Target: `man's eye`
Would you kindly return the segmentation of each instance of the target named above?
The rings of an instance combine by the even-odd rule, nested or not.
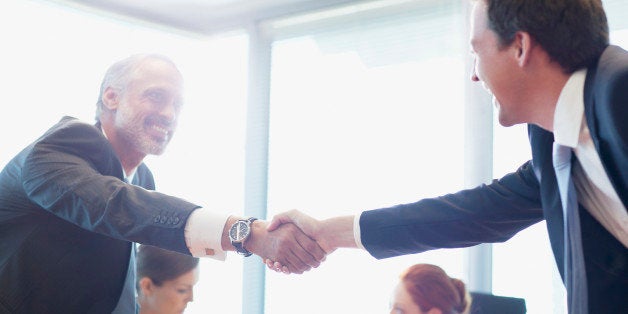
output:
[[[147,93],[147,97],[152,101],[159,102],[163,100],[164,98],[164,97],[163,93],[156,91],[150,91]]]

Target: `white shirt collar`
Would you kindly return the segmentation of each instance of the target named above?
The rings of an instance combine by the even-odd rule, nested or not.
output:
[[[574,148],[577,146],[583,118],[584,108],[584,86],[587,70],[583,69],[573,73],[568,80],[562,90],[557,103],[554,116],[553,128],[554,138],[556,143]]]

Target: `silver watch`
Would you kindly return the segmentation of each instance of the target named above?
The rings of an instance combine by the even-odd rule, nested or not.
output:
[[[237,253],[246,257],[247,257],[253,254],[251,252],[244,248],[244,242],[250,237],[251,233],[251,223],[258,218],[251,217],[245,220],[241,219],[236,221],[230,228],[229,232],[229,236],[231,243],[236,249]]]

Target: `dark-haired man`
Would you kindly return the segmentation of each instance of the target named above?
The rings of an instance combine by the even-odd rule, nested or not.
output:
[[[491,94],[502,125],[528,124],[533,158],[517,170],[490,184],[434,198],[388,208],[365,211],[360,215],[339,217],[318,221],[297,211],[280,214],[271,222],[270,229],[285,222],[294,222],[314,238],[329,252],[339,247],[362,247],[378,259],[440,248],[467,247],[482,243],[505,241],[526,227],[545,219],[555,259],[567,289],[569,313],[628,313],[628,213],[628,53],[619,47],[609,46],[607,20],[600,0],[478,0],[473,3],[471,46],[475,61],[472,80],[483,84]],[[267,262],[270,268],[282,267],[280,263]]]

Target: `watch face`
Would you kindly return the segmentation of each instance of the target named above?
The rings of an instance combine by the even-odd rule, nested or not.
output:
[[[229,235],[232,240],[238,242],[243,241],[248,235],[250,231],[250,229],[246,221],[237,221],[231,228],[229,232]]]

